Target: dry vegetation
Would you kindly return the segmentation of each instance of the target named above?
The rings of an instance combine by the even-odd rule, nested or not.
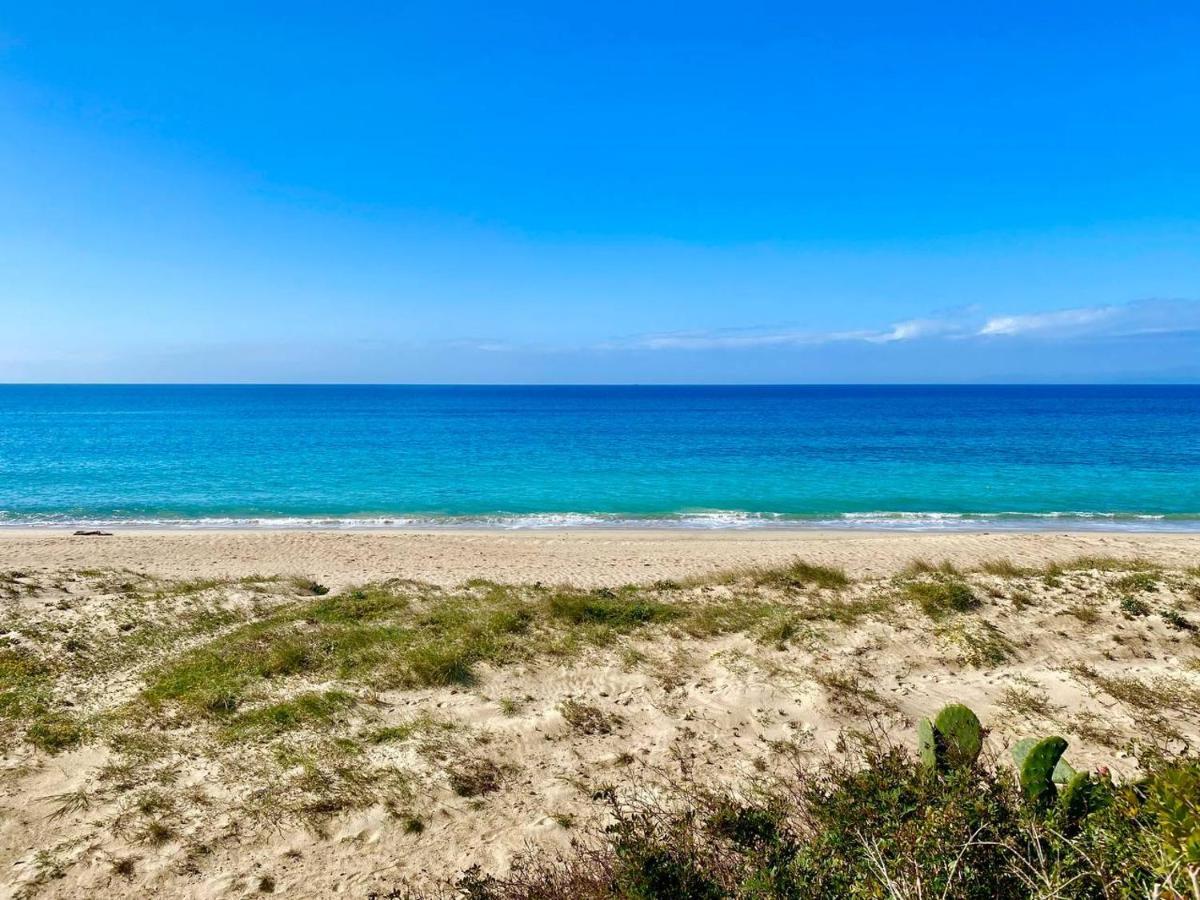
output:
[[[1147,755],[1186,753],[1200,735],[1200,571],[1164,570],[1149,562],[1086,557],[1032,571],[999,559],[971,571],[919,560],[894,577],[853,581],[839,570],[804,564],[606,590],[470,581],[453,590],[401,580],[332,593],[305,579],[277,577],[171,582],[123,571],[0,572],[0,748],[3,754],[0,866],[16,896],[122,896],[132,890],[166,896],[328,895],[366,896],[402,885],[435,885],[474,865],[480,885],[528,845],[564,851],[578,833],[629,812],[612,798],[662,796],[684,783],[730,789],[832,754],[845,760],[848,735],[867,726],[908,744],[916,718],[952,699],[969,703],[993,726],[989,746],[1000,751],[1018,737],[1054,729],[1071,740],[1076,765],[1108,764],[1120,776],[1133,775]]]

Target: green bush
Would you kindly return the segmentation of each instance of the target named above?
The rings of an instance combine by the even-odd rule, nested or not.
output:
[[[597,843],[582,843],[562,857],[526,855],[501,879],[472,868],[455,884],[453,896],[484,900],[557,900],[562,897],[667,900],[671,898],[727,898],[843,900],[850,898],[937,897],[952,900],[1029,900],[1052,897],[1070,900],[1147,897],[1197,898],[1192,878],[1200,879],[1200,760],[1150,760],[1145,778],[1119,787],[1106,776],[1076,775],[1061,803],[1041,812],[1027,803],[1013,769],[985,764],[932,773],[903,750],[866,743],[854,759],[804,768],[738,796],[685,783],[676,785],[674,800],[621,799],[611,788],[596,796],[608,805],[611,822]]]

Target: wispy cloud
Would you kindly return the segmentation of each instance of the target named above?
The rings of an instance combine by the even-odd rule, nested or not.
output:
[[[874,344],[894,344],[919,340],[1072,339],[1183,333],[1200,330],[1200,300],[1146,299],[1123,304],[1074,307],[1035,313],[1009,314],[988,314],[972,306],[947,315],[902,320],[872,329],[834,330],[747,328],[681,331],[640,335],[602,342],[591,349],[606,351],[730,350],[858,342]]]
[[[999,316],[988,319],[978,332],[980,336],[997,335],[1011,336],[1032,333],[1061,332],[1076,331],[1087,328],[1119,314],[1121,308],[1112,306],[1068,309],[1036,314]]]
[[[963,327],[959,320],[926,318],[896,322],[884,328],[836,331],[799,330],[795,329],[779,330],[745,328],[702,331],[684,331],[640,335],[601,343],[594,349],[607,350],[677,350],[744,349],[778,346],[801,346],[845,342],[890,343],[940,335],[960,333]]]

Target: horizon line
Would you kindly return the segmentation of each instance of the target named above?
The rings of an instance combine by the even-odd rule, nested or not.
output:
[[[26,382],[22,381],[0,382],[0,388],[17,387],[395,387],[418,388],[556,388],[569,387],[602,388],[627,387],[635,388],[688,387],[1000,387],[1200,387],[1200,379],[1187,381],[956,381],[933,381],[791,382],[435,382],[275,381],[153,381]]]

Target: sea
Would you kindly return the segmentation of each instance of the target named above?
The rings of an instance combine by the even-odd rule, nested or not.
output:
[[[438,386],[306,385],[0,385],[0,526],[164,528],[479,528],[516,529],[664,527],[690,529],[814,528],[954,530],[1046,529],[1063,530],[1200,531],[1200,386]]]

